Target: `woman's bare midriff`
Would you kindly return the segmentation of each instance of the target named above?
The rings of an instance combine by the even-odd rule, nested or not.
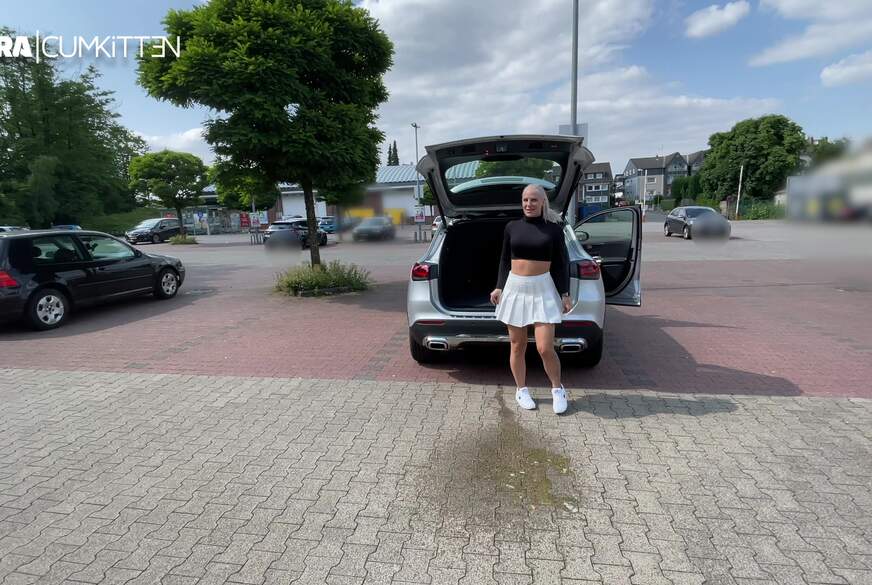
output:
[[[511,272],[520,276],[537,276],[549,272],[551,263],[550,261],[545,261],[521,259],[511,259]]]

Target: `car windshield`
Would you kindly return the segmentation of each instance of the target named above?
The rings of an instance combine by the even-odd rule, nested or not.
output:
[[[384,225],[385,221],[381,218],[367,218],[361,221],[361,226],[370,227],[374,227]]]
[[[148,219],[150,220],[145,220],[136,225],[137,228],[150,228],[155,226],[162,220],[158,219]]]
[[[709,214],[713,214],[716,212],[710,208],[688,208],[686,211],[688,217],[693,218],[698,217]]]

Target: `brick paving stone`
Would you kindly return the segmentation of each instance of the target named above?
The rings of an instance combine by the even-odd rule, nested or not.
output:
[[[162,374],[0,370],[0,537],[0,578],[11,582],[262,583],[632,583],[821,583],[853,585],[872,581],[872,474],[865,466],[872,454],[872,400],[791,396],[713,396],[632,391],[587,391],[579,410],[557,421],[540,412],[527,418],[510,407],[508,419],[495,398],[505,390],[468,384],[366,382]],[[524,508],[508,490],[470,476],[478,464],[476,444],[499,437],[507,428],[569,459],[568,485],[578,505],[576,512],[540,505]],[[321,390],[330,387],[341,399],[329,408]]]

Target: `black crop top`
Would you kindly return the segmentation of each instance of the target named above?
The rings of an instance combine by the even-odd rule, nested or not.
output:
[[[502,254],[500,261],[497,288],[503,289],[511,269],[511,259],[518,259],[551,261],[550,273],[559,294],[568,293],[570,281],[567,251],[562,227],[556,223],[546,221],[541,216],[529,218],[525,216],[521,219],[512,221],[505,226]]]

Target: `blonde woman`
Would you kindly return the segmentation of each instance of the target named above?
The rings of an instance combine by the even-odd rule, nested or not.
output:
[[[552,406],[556,415],[565,412],[568,406],[566,391],[561,383],[561,365],[554,347],[555,324],[562,322],[562,315],[572,309],[572,303],[569,294],[569,267],[561,217],[550,209],[544,187],[532,183],[523,190],[522,197],[523,217],[506,224],[497,287],[491,292],[490,299],[496,307],[496,318],[507,325],[511,343],[510,368],[517,385],[516,402],[524,409],[535,409],[536,405],[526,385],[526,371],[525,354],[528,340],[527,329],[530,324],[534,326],[536,345],[552,387]]]

